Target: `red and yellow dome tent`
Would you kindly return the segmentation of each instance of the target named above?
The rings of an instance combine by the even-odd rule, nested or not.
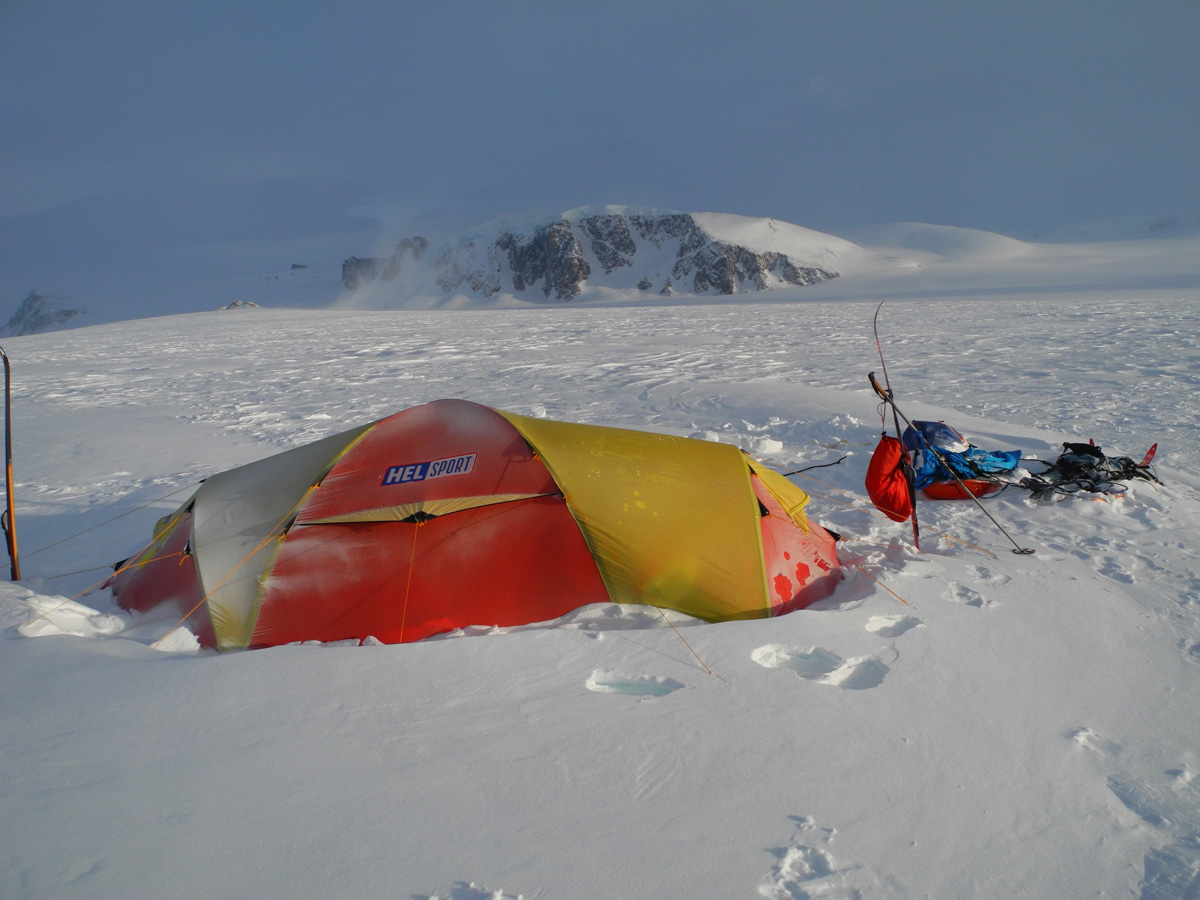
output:
[[[176,607],[204,646],[230,650],[308,641],[375,638],[386,643],[408,642],[471,625],[509,626],[552,620],[589,603],[649,604],[711,621],[767,617],[802,608],[829,595],[842,575],[832,535],[805,517],[806,493],[733,446],[646,432],[525,417],[462,400],[442,400],[409,409],[368,425],[210,477],[179,510],[159,522],[151,545],[120,566],[110,585],[123,608],[143,612],[166,604]]]

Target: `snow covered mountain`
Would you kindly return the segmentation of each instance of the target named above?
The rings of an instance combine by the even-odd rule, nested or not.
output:
[[[342,267],[345,291],[357,294],[354,305],[380,305],[420,294],[448,297],[461,294],[481,299],[506,294],[538,302],[571,301],[587,290],[603,289],[658,294],[726,295],[816,284],[835,278],[875,255],[844,239],[775,220],[724,214],[678,212],[598,205],[528,220],[497,219],[435,247],[422,235],[401,240],[390,257],[349,258]]]
[[[272,241],[234,231],[217,243],[183,235],[178,246],[148,246],[136,266],[117,267],[114,247],[80,244],[44,270],[24,263],[23,245],[13,235],[11,254],[20,264],[0,269],[0,295],[9,297],[9,335],[27,333],[26,314],[16,316],[31,283],[49,287],[37,294],[71,297],[70,307],[88,314],[37,320],[35,330],[52,330],[251,302],[263,307],[377,309],[530,307],[543,305],[642,305],[657,303],[895,299],[906,297],[975,297],[984,288],[1012,297],[1103,292],[1117,297],[1131,290],[1163,299],[1194,296],[1200,277],[1200,242],[1193,234],[1161,235],[1150,239],[1083,243],[1037,243],[968,228],[907,222],[839,229],[837,237],[774,219],[715,213],[690,213],[621,206],[591,206],[539,216],[507,216],[461,232],[449,228],[415,235],[371,219],[374,228],[342,229],[316,239],[300,235]],[[329,211],[319,204],[313,218]],[[346,258],[365,247],[364,256]]]

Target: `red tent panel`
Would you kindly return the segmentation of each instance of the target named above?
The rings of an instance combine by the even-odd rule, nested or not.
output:
[[[469,625],[515,625],[557,618],[582,605],[609,601],[591,554],[561,497],[542,497],[468,510],[418,524],[399,522],[299,526],[293,529],[282,546],[266,590],[251,646],[285,643],[294,640],[334,640],[372,636],[388,643],[416,640]]]
[[[755,475],[751,478],[756,495],[769,514],[761,519],[764,557],[772,617],[807,607],[833,593],[841,577],[840,566],[836,554],[835,540],[823,528],[811,526],[809,534],[802,531]]]
[[[127,561],[127,567],[114,576],[122,607],[131,611],[146,612],[164,603],[182,618],[188,615],[188,624],[203,646],[215,646],[215,638],[203,599],[204,594],[197,576],[193,556],[188,550],[192,535],[193,515],[187,511],[175,525],[161,545],[153,546],[148,553],[148,561],[140,565],[134,560]]]
[[[443,400],[412,408],[382,420],[339,460],[298,515],[298,524],[350,513],[425,500],[503,494],[558,493],[550,474],[515,428],[493,410],[467,401]]]

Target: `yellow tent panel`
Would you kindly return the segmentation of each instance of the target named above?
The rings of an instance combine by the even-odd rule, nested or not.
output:
[[[618,603],[649,603],[706,619],[751,618],[770,614],[762,560],[762,539],[745,456],[734,446],[645,432],[540,419],[500,411],[537,452],[563,492],[569,508],[590,547],[610,596]]]

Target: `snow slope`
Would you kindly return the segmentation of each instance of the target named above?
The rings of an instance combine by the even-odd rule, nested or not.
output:
[[[817,285],[822,299],[955,298],[1003,299],[1073,295],[1081,301],[1103,298],[1116,299],[1132,295],[1144,299],[1165,299],[1195,295],[1200,282],[1200,242],[1194,234],[1139,240],[1080,242],[1025,242],[994,233],[972,229],[914,223],[895,223],[849,229],[843,234],[877,257],[910,259],[916,266],[892,272],[876,268],[842,284]]]
[[[1052,459],[1061,441],[1093,438],[1112,454],[1137,456],[1157,440],[1163,487],[1138,482],[1124,498],[1037,502],[1012,489],[986,507],[1032,555],[1022,557],[973,505],[921,503],[922,552],[913,550],[910,529],[872,513],[861,494],[862,475],[882,425],[865,374],[878,369],[869,302],[742,303],[521,310],[355,312],[246,309],[149,319],[5,340],[14,362],[17,502],[25,582],[0,585],[0,890],[3,898],[161,897],[572,898],[1191,898],[1200,891],[1200,429],[1200,299],[1195,291],[1098,296],[1079,291],[995,300],[888,302],[879,314],[892,384],[909,417],[948,419],[980,446]],[[843,534],[849,579],[822,607],[773,620],[716,624],[676,621],[687,645],[652,610],[588,608],[550,628],[492,629],[406,646],[295,646],[223,656],[204,653],[170,621],[128,617],[90,585],[147,539],[152,522],[206,475],[438,397],[464,397],[527,414],[731,441],[787,470],[836,462],[795,478],[813,496],[809,514]]]

